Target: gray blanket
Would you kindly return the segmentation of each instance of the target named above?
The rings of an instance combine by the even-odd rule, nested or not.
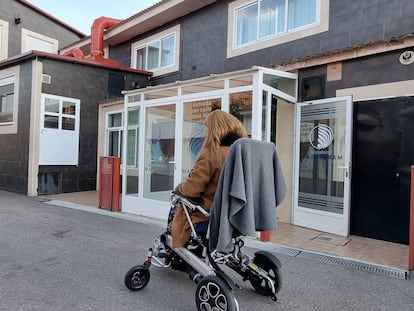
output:
[[[276,150],[275,144],[244,138],[238,140],[231,146],[222,170],[213,204],[210,210],[210,251],[216,250],[222,252],[229,252],[233,250],[232,237],[240,235],[256,237],[256,231],[263,231],[273,229],[277,227],[276,208],[286,196],[286,186]]]

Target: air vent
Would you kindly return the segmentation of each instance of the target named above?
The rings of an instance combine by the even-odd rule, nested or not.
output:
[[[50,75],[42,74],[42,83],[49,84],[51,83],[51,77]]]

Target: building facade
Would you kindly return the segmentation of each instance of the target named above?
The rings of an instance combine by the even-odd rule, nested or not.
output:
[[[279,208],[279,220],[285,222],[343,235],[360,235],[404,244],[408,244],[410,167],[414,160],[411,118],[413,113],[414,5],[412,1],[382,0],[353,2],[336,0],[234,0],[163,0],[151,7],[107,28],[102,34],[105,57],[119,63],[121,67],[152,73],[124,85],[124,101],[99,104],[97,134],[97,155],[122,155],[122,211],[166,219],[168,211],[168,193],[187,175],[202,140],[202,118],[213,109],[220,108],[234,114],[242,120],[252,138],[274,142],[279,153],[290,192],[287,198]],[[87,55],[95,43],[92,37],[86,37],[61,48],[60,54],[75,57],[75,50]]]
[[[96,188],[98,118],[98,103],[122,97],[121,91],[128,88],[133,83],[145,82],[149,73],[120,66],[117,62],[110,62],[82,57],[72,52],[67,55],[59,55],[59,50],[64,46],[82,39],[85,35],[25,1],[13,0],[4,0],[0,6],[0,45],[1,49],[0,70],[0,144],[1,148],[0,161],[0,189],[31,195],[92,190]]]
[[[133,200],[130,188],[130,165],[124,168],[123,208],[132,212],[159,217],[166,214],[167,198],[165,193],[184,177],[188,168],[175,162],[184,159],[184,142],[197,135],[197,121],[189,121],[201,109],[208,110],[220,103],[225,110],[241,114],[253,137],[275,142],[282,159],[291,194],[279,209],[279,220],[343,235],[353,234],[407,244],[409,228],[409,168],[413,161],[411,135],[413,129],[408,121],[412,114],[413,74],[412,65],[414,4],[408,1],[374,1],[351,3],[340,1],[240,1],[203,1],[190,11],[187,1],[164,1],[124,22],[122,30],[135,22],[145,24],[151,20],[155,24],[128,40],[110,47],[110,53],[132,67],[150,69],[155,73],[149,84],[159,88],[160,94],[151,96],[149,89],[126,93],[124,113],[140,108],[142,135],[137,144],[137,180]],[[256,65],[296,74],[296,81],[287,86],[281,83],[282,76],[266,84],[273,89],[265,94],[261,86],[266,75],[252,75],[252,81],[234,85],[240,89],[232,89],[230,84],[237,80],[240,70],[247,70]],[[162,174],[156,156],[170,154],[172,140],[177,155],[168,159]],[[168,130],[154,127],[159,119],[175,121]],[[325,136],[332,137],[331,145],[319,149],[317,142]],[[108,43],[117,36],[117,28],[106,34]],[[154,47],[159,53],[159,62],[153,62]],[[179,80],[184,85],[176,91],[172,85]],[[162,63],[164,46],[170,57]],[[170,176],[161,182],[158,178],[163,174]],[[191,105],[192,113],[186,110],[186,105]],[[160,194],[152,198],[152,190]],[[156,24],[162,14],[164,21]],[[205,76],[207,81],[196,81]],[[271,135],[263,134],[270,129]],[[267,129],[263,124],[269,120]]]

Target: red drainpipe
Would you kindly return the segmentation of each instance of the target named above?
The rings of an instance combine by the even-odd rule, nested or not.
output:
[[[117,63],[117,62],[106,59],[103,57],[104,41],[103,37],[104,35],[104,30],[117,24],[122,20],[105,17],[102,17],[95,19],[93,24],[91,28],[91,46],[90,59],[95,61]]]
[[[82,59],[84,56],[83,52],[78,48],[74,48],[68,51],[63,54],[65,56],[70,56],[78,59]]]

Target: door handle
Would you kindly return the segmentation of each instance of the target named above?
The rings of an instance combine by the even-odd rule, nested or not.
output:
[[[337,168],[345,169],[345,177],[348,178],[349,176],[349,166],[337,166]]]

